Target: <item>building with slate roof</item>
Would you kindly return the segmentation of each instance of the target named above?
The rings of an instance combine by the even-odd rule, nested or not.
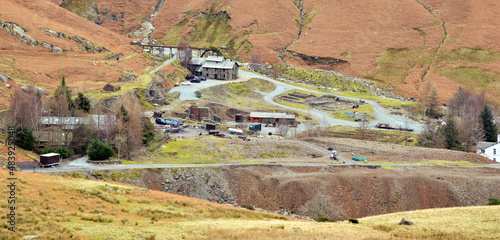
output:
[[[477,147],[476,153],[496,162],[500,162],[500,133],[497,137],[497,142],[478,142]]]
[[[210,56],[206,58],[192,58],[190,64],[189,69],[193,72],[195,76],[203,76],[209,79],[226,80],[233,80],[238,78],[238,69],[239,65],[234,61],[226,59],[222,56]]]

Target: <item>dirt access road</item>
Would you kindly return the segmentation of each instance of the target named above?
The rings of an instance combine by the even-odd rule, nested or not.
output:
[[[300,87],[284,83],[264,76],[240,69],[239,72],[240,77],[238,80],[230,81],[209,80],[199,83],[194,83],[190,86],[181,86],[170,89],[169,94],[176,92],[180,93],[179,100],[196,100],[195,91],[213,86],[235,82],[244,81],[254,78],[263,79],[271,82],[277,86],[275,90],[269,93],[257,91],[264,96],[264,100],[269,103],[282,108],[303,112],[309,114],[319,122],[321,127],[335,126],[339,125],[359,127],[359,123],[340,119],[332,118],[330,114],[317,109],[305,110],[291,107],[280,104],[274,101],[274,97],[275,97],[288,91],[296,89],[316,93],[325,94],[325,93]],[[386,123],[396,127],[402,126],[403,127],[413,128],[415,133],[419,133],[423,130],[423,125],[413,121],[409,120],[402,116],[391,115],[389,111],[384,108],[374,101],[368,100],[363,100],[373,106],[375,119],[370,122],[370,127],[376,129],[375,125],[378,123]],[[340,97],[343,98],[358,101],[363,99],[348,97]],[[330,96],[334,94],[326,94]]]
[[[28,167],[20,169],[26,172],[34,171],[43,173],[56,172],[87,171],[118,170],[137,169],[164,168],[195,168],[233,166],[266,166],[270,165],[277,166],[320,167],[352,166],[357,165],[372,168],[376,168],[386,166],[402,168],[407,167],[430,167],[426,165],[396,164],[369,164],[360,163],[348,160],[345,164],[341,164],[334,161],[331,163],[280,163],[258,164],[137,164],[115,165],[104,165],[87,163],[88,157],[86,156],[68,163],[64,163],[57,166],[45,168],[38,168]],[[452,168],[481,168],[483,167],[500,169],[500,164],[487,164],[483,166],[445,166]]]

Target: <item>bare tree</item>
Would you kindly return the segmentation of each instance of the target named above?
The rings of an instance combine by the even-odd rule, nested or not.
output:
[[[276,134],[282,136],[282,137],[286,137],[290,129],[290,127],[288,121],[284,119],[280,119],[276,128]]]
[[[252,71],[259,72],[261,71],[261,63],[262,65],[261,59],[261,55],[257,53],[252,53],[251,58],[251,65]]]
[[[370,122],[368,120],[364,119],[360,122],[359,121],[358,130],[359,137],[363,140],[365,140],[367,136],[369,130],[369,126]]]
[[[424,97],[423,95],[422,103],[425,109],[426,109],[424,114],[431,117],[435,117],[438,113],[438,108],[440,100],[436,85],[430,80],[429,79],[426,85],[425,84],[424,93]]]
[[[301,208],[301,213],[310,217],[314,219],[317,219],[321,217],[326,217],[332,219],[341,219],[345,217],[345,213],[341,206],[334,204],[331,197],[320,192],[319,194],[305,204]]]
[[[192,50],[188,42],[184,41],[180,41],[179,44],[179,46],[177,50],[177,59],[182,63],[180,64],[186,68],[187,68],[192,58]]]
[[[14,90],[14,94],[9,97],[9,103],[10,103],[8,112],[9,120],[9,124],[15,124],[23,126],[28,128],[33,131],[38,129],[39,123],[39,119],[42,114],[42,98],[35,87],[29,86],[23,90],[19,89]]]
[[[444,148],[445,146],[445,142],[444,135],[439,130],[437,126],[433,124],[429,119],[425,124],[424,129],[421,133],[418,138],[418,141],[419,145],[426,147],[439,148]]]
[[[115,124],[115,139],[112,141],[120,152],[120,154],[129,159],[135,151],[139,150],[142,146],[142,133],[143,129],[142,120],[142,116],[143,110],[139,100],[135,94],[129,92],[121,97],[113,107],[113,112],[116,117]]]

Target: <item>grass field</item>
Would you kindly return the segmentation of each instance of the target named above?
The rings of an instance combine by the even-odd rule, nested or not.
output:
[[[228,139],[205,135],[206,136],[189,137],[185,139],[181,139],[165,144],[161,147],[153,152],[140,157],[135,160],[142,163],[159,164],[203,164],[226,163],[251,163],[275,161],[298,161],[304,154],[300,147],[293,144],[283,143],[276,141],[271,142],[265,141],[259,141],[245,142],[240,139]]]
[[[458,208],[434,209],[389,214],[359,219],[360,224],[354,225],[346,221],[321,223],[295,220],[275,214],[225,206],[201,200],[110,182],[61,177],[17,172],[16,233],[7,230],[6,214],[2,215],[0,226],[0,239],[20,239],[28,235],[36,235],[43,239],[162,239],[350,239],[500,239],[499,219],[500,206],[489,206]],[[409,227],[397,224],[403,216],[416,224]],[[1,183],[7,185],[7,170],[0,170]],[[0,204],[1,212],[8,213],[8,206],[7,202]],[[5,187],[0,190],[2,196],[6,196],[9,190]]]

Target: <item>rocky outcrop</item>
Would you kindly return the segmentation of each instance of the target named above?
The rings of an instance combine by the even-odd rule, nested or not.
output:
[[[118,82],[126,82],[133,81],[137,79],[137,76],[129,74],[126,74],[118,78]]]
[[[68,39],[72,40],[80,44],[78,45],[80,49],[89,53],[93,53],[110,52],[110,50],[109,50],[104,47],[100,46],[101,47],[96,47],[93,43],[81,37],[77,36],[69,36]]]
[[[50,52],[59,53],[61,54],[65,54],[66,52],[67,51],[57,46],[50,44],[46,42],[42,42],[40,45],[45,48],[50,49]]]
[[[49,92],[39,87],[35,87],[36,92],[41,95],[44,95],[48,93]],[[28,92],[29,87],[27,86],[23,86],[22,85],[21,90]]]
[[[40,28],[41,31],[47,32],[51,34],[53,36],[60,38],[65,38],[67,37],[66,34],[62,33],[63,32],[59,32],[46,28]]]
[[[10,32],[14,36],[20,41],[26,44],[31,46],[35,46],[38,45],[38,41],[32,37],[27,34],[28,30],[20,26],[16,23],[2,20],[0,20],[0,27],[6,31]]]
[[[118,91],[122,88],[119,86],[114,86],[109,83],[107,83],[103,88],[104,91],[113,92]]]

